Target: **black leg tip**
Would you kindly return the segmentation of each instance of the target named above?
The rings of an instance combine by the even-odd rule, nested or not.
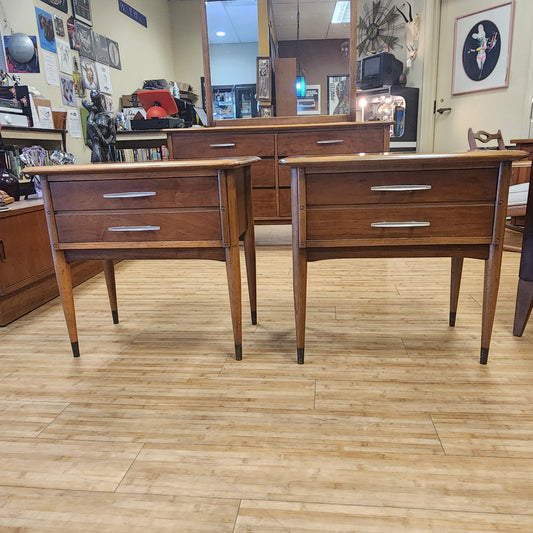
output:
[[[80,357],[79,344],[77,340],[76,342],[72,342],[71,345],[74,359]]]
[[[449,321],[449,326],[453,327],[455,326],[456,318],[456,312],[450,312]]]
[[[114,325],[119,323],[118,312],[117,310],[112,310],[112,315]]]
[[[238,361],[242,360],[242,345],[240,344],[236,344],[235,347],[235,359]]]
[[[257,325],[257,313],[256,311],[252,311],[251,314],[251,319],[252,325]]]
[[[304,348],[297,348],[297,363],[300,364],[304,364]]]
[[[485,365],[487,364],[488,360],[488,355],[489,349],[487,348],[481,348],[480,363],[480,364]]]

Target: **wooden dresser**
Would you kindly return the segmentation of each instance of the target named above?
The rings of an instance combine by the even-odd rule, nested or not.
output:
[[[170,159],[180,159],[255,156],[259,156],[262,160],[252,167],[252,178],[254,219],[256,223],[290,223],[291,211],[290,188],[290,170],[277,164],[280,158],[302,154],[309,155],[329,155],[382,152],[389,150],[389,123],[379,122],[366,123],[348,122],[268,124],[262,119],[257,120],[249,119],[245,125],[224,126],[167,130]]]
[[[9,210],[0,211],[0,326],[4,326],[48,301],[56,297],[59,293],[55,277],[42,199],[22,200],[12,203]],[[73,271],[73,284],[78,284],[101,272],[102,268],[99,262],[90,261],[77,264]]]

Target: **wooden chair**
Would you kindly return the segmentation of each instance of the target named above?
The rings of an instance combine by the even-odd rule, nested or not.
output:
[[[519,217],[525,217],[528,197],[529,183],[519,183],[511,185],[509,191],[507,215],[512,221]],[[484,144],[490,143],[492,141],[496,141],[497,145],[495,149],[502,150],[506,149],[501,130],[494,134],[481,130],[474,132],[472,128],[468,128],[468,141],[470,151],[481,149],[486,149],[491,147],[482,147],[478,146],[478,142]],[[522,225],[518,225],[512,222],[507,222],[506,228],[523,233],[524,229]],[[504,250],[521,253],[521,247],[517,246],[504,245]],[[529,165],[529,162],[525,162],[524,165]]]

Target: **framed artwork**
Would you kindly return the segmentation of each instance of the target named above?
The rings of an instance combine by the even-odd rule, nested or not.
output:
[[[273,117],[273,112],[272,105],[264,105],[259,108],[259,116],[262,118],[269,118]]]
[[[42,0],[43,2],[64,12],[64,13],[68,13],[68,5],[67,0]]]
[[[120,57],[119,46],[117,42],[112,40],[108,38],[107,41],[109,57],[109,65],[116,69],[121,70],[121,62]]]
[[[80,41],[78,36],[76,27],[76,23],[73,17],[69,17],[67,21],[67,31],[69,39],[70,48],[73,50],[79,51],[81,47]]]
[[[271,61],[270,57],[257,57],[257,86],[256,90],[257,94],[256,101],[271,101],[271,87],[272,85],[271,80],[272,78]]]
[[[109,65],[110,60],[109,56],[108,43],[107,37],[93,31],[93,37],[95,57],[95,61],[102,63],[106,65]]]
[[[301,115],[321,114],[320,97],[320,85],[308,85],[306,88],[306,92],[305,97],[297,98],[297,114]]]
[[[345,114],[349,114],[350,110],[350,94],[349,75],[327,75],[328,101],[328,115]]]
[[[500,88],[508,87],[514,8],[514,1],[512,0],[498,6],[456,18],[455,22],[453,68],[452,77],[452,94],[455,95]]]
[[[72,0],[73,15],[75,19],[88,25],[92,27],[92,17],[91,13],[90,0]]]

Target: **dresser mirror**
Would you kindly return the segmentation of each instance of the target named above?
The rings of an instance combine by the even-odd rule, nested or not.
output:
[[[290,116],[295,122],[355,120],[355,107],[349,94],[355,94],[355,77],[348,74],[356,72],[356,25],[349,22],[356,20],[356,2],[331,0],[201,0],[202,31],[206,106],[209,126],[241,123],[241,119],[255,118],[267,120]],[[257,103],[257,57],[268,59],[270,64],[270,99],[261,98]],[[305,77],[306,91],[296,98],[296,77],[301,74]],[[331,22],[337,5],[341,10],[341,22]]]

